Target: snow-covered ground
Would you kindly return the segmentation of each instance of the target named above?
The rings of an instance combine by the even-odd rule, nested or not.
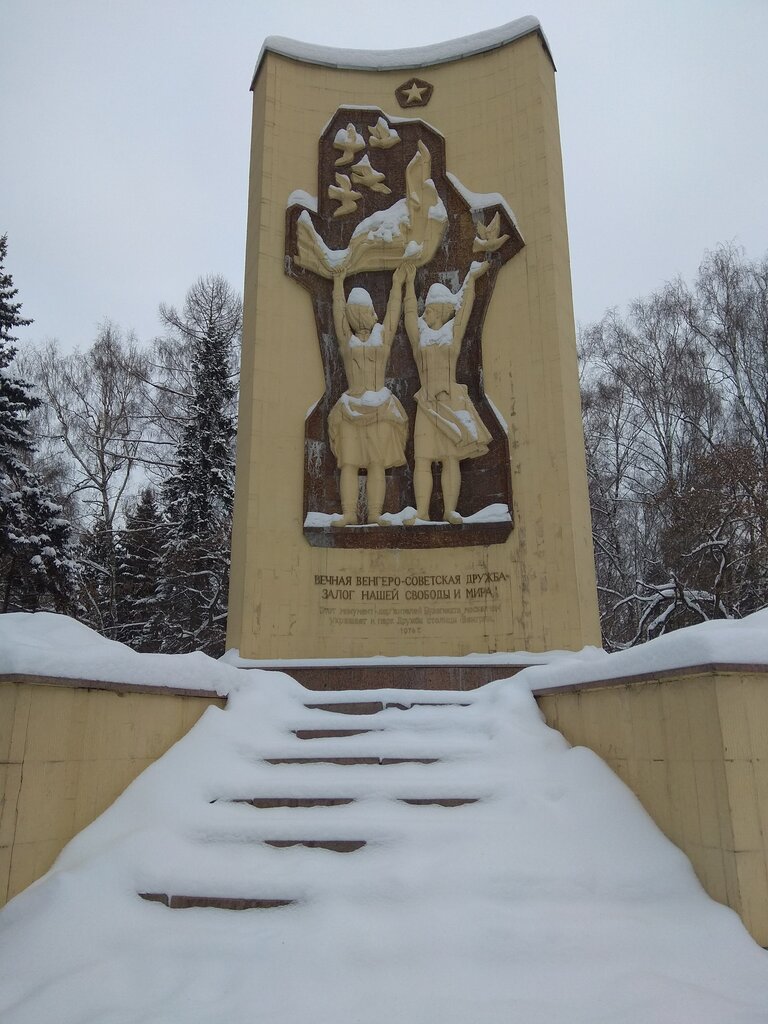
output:
[[[0,615],[0,674],[42,675],[70,679],[80,679],[189,690],[215,691],[224,696],[239,676],[228,667],[202,653],[180,655],[138,654],[126,645],[106,638],[73,619],[63,615],[41,612],[36,614],[18,613]]]
[[[551,651],[543,653],[503,652],[492,654],[472,654],[460,657],[418,656],[325,659],[253,660],[240,658],[236,650],[228,651],[219,662],[199,653],[182,655],[138,654],[124,644],[107,639],[69,617],[49,613],[0,615],[0,674],[38,675],[212,692],[225,696],[234,688],[245,685],[249,678],[232,668],[281,668],[288,672],[293,667],[470,664],[488,663],[532,666],[516,680],[536,692],[548,688],[713,663],[742,664],[768,664],[768,608],[740,620],[716,620],[671,633],[641,646],[611,655],[596,647],[585,647],[581,652]]]
[[[572,747],[544,723],[530,692],[549,674],[627,657],[591,655],[559,660],[471,692],[397,691],[312,694],[284,675],[216,666],[230,681],[227,709],[209,708],[191,732],[133,783],[106,813],[68,845],[48,874],[0,912],[0,1020],[5,1024],[306,1024],[468,1024],[766,1024],[768,1020],[768,955],[751,940],[735,914],[706,897],[684,855],[663,837],[628,790],[591,751]],[[765,612],[739,623],[688,631],[688,647],[708,661],[733,662],[738,645],[748,661],[768,661]],[[140,893],[294,900],[286,907],[265,910],[171,909],[139,898]],[[332,807],[260,807],[228,801],[259,798],[344,798],[350,802]],[[306,708],[305,703],[383,700],[394,705],[369,716]],[[272,764],[275,758],[432,758],[434,763]],[[264,844],[268,840],[366,840],[354,853]],[[355,736],[301,739],[293,730],[371,729]],[[17,630],[19,643],[0,635],[0,672],[8,671],[8,648],[33,642]],[[68,658],[81,659],[89,638],[82,632],[79,651],[60,642],[57,675]],[[404,800],[477,798],[461,806],[413,805]],[[93,641],[109,671],[104,641]],[[685,634],[669,650],[687,647]]]

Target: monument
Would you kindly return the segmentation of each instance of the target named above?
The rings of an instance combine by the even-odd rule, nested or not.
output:
[[[400,51],[344,51],[273,38],[266,41],[253,79],[253,124],[245,289],[242,374],[228,646],[255,661],[442,655],[576,648],[600,641],[580,410],[553,60],[536,18],[525,19],[452,43]]]
[[[456,43],[397,53],[323,50],[281,40],[268,40],[256,73],[237,487],[228,642],[253,664],[277,664],[317,688],[364,689],[390,684],[423,689],[477,686],[510,664],[460,656],[579,647],[599,639],[580,413],[553,66],[537,21],[528,18]],[[181,823],[186,863],[148,856],[147,889],[138,881],[132,832],[96,824],[91,836],[125,834],[131,847],[119,854],[137,903],[120,880],[119,897],[133,921],[141,898],[175,909],[268,911],[313,897],[303,879],[297,890],[269,889],[273,857],[284,847],[291,858],[353,852],[381,837],[345,831],[364,818],[332,818],[376,774],[376,794],[392,803],[457,806],[494,793],[442,787],[438,761],[455,757],[441,705],[469,703],[465,695],[340,692],[322,697],[286,687],[275,718],[253,737],[248,702],[234,704],[235,724],[204,716],[205,771],[198,781],[176,755],[121,799],[123,823],[150,800],[142,837]],[[767,855],[768,685],[762,612],[706,639],[694,626],[687,647],[701,651],[705,663],[679,665],[680,644],[583,661],[535,695],[550,727],[605,758],[690,859],[709,894],[739,912],[758,943],[768,945]],[[66,842],[93,820],[236,683],[226,666],[160,664],[150,655],[133,655],[65,617],[35,615],[8,647],[0,699],[0,904],[46,873]],[[69,931],[73,872],[89,847],[99,860],[98,901],[105,897],[104,844],[87,838],[31,896],[38,917],[48,891],[63,893]],[[184,800],[184,816],[162,820],[163,791],[175,799],[184,785],[156,785],[168,769],[214,800]],[[243,833],[233,842],[231,803],[259,808],[256,831],[243,807]],[[459,768],[468,780],[483,779],[469,761],[486,756],[479,733]],[[339,712],[370,714],[367,728],[333,729]],[[211,809],[204,828],[189,830],[186,805]],[[418,707],[405,732],[384,705]],[[314,807],[287,834],[284,807]],[[443,655],[414,670],[397,658]],[[228,770],[233,755],[256,774]],[[429,839],[431,817],[418,826],[419,842]]]

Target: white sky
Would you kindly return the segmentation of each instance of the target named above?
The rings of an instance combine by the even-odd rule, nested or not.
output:
[[[88,344],[105,316],[149,339],[158,331],[158,302],[179,303],[197,275],[217,271],[242,288],[249,148],[251,73],[265,35],[276,34],[328,45],[393,48],[432,43],[491,28],[531,12],[540,18],[556,61],[577,320],[585,323],[678,274],[691,278],[705,249],[733,239],[757,257],[768,249],[768,138],[765,100],[768,93],[768,0],[542,0],[528,9],[493,0],[382,0],[365,4],[322,0],[0,0],[0,141],[0,231],[9,233],[9,263],[26,315],[36,319],[24,338],[58,337],[67,347]]]

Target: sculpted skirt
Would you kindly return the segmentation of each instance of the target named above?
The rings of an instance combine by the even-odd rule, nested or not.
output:
[[[367,391],[357,397],[345,392],[337,402],[328,417],[328,427],[332,451],[339,466],[350,465],[362,467],[377,463],[389,468],[406,464],[405,449],[408,433],[408,418],[400,402],[386,387],[376,392]]]
[[[453,383],[451,394],[442,399],[429,399],[423,387],[416,395],[417,409],[414,435],[415,457],[440,461],[446,458],[466,459],[479,457],[487,453],[491,435],[480,418],[469,396],[465,385]]]

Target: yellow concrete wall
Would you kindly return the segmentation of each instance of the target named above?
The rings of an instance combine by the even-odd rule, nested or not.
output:
[[[267,52],[255,82],[244,305],[243,356],[228,644],[250,659],[418,654],[460,655],[477,651],[571,649],[600,641],[578,384],[562,168],[553,65],[537,34],[529,35],[488,53],[413,71],[435,85],[428,107],[403,111],[396,104],[395,91],[409,76],[407,69],[375,72],[318,67]],[[347,550],[310,547],[302,534],[305,414],[323,393],[323,371],[310,296],[284,273],[285,207],[292,190],[317,191],[318,140],[331,115],[342,105],[376,105],[389,113],[423,118],[445,134],[447,166],[473,192],[501,192],[515,210],[527,247],[500,271],[483,330],[485,389],[509,425],[515,528],[506,544],[487,547],[416,550]],[[501,608],[489,608],[483,621],[426,624],[414,633],[404,632],[401,622],[332,626],[321,613],[314,575],[434,574],[506,571],[511,578],[501,589]]]
[[[691,674],[538,696],[538,701],[549,725],[563,733],[572,744],[590,747],[608,763],[636,795],[665,834],[686,853],[706,891],[714,898],[738,911],[756,941],[768,947],[768,672],[696,672]]]
[[[223,705],[224,701],[201,697],[85,689],[68,686],[0,682],[0,906],[46,872],[66,843],[110,806],[131,781],[189,730],[211,703]]]

